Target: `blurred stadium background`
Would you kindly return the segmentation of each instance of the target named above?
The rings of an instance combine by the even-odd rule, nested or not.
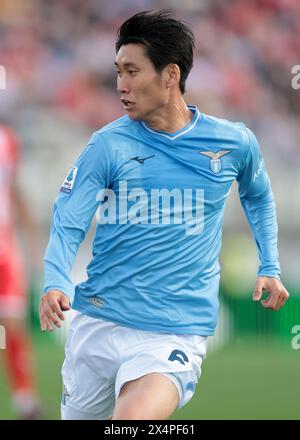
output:
[[[40,267],[31,275],[29,320],[38,366],[38,382],[44,408],[44,419],[58,419],[61,388],[60,369],[63,359],[63,344],[67,327],[50,335],[41,335],[37,318],[39,297],[42,285],[42,255],[47,242],[53,202],[57,191],[74,159],[89,139],[91,132],[123,114],[115,89],[116,76],[113,68],[115,32],[123,20],[141,10],[171,8],[192,26],[197,40],[194,67],[187,84],[186,101],[199,107],[200,111],[235,121],[244,121],[256,134],[260,142],[271,179],[277,205],[280,232],[279,247],[283,281],[292,295],[284,310],[277,313],[266,311],[251,301],[257,266],[256,251],[234,187],[226,206],[222,255],[221,315],[217,333],[210,343],[210,348],[195,398],[189,404],[174,415],[173,419],[264,419],[300,419],[299,393],[300,351],[297,344],[292,345],[294,326],[300,325],[300,213],[299,202],[300,180],[300,90],[292,89],[292,66],[300,64],[300,6],[298,0],[118,0],[109,2],[102,0],[0,0],[0,64],[6,68],[6,90],[0,90],[0,121],[5,121],[15,129],[22,143],[21,187],[38,221],[39,229]],[[75,283],[85,277],[84,269],[90,255],[91,231],[80,250],[73,273]],[[15,418],[9,404],[7,384],[1,368],[0,381],[0,419]]]

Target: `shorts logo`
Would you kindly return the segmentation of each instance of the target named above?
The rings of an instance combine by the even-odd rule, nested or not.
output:
[[[186,387],[186,390],[189,391],[194,392],[195,390],[195,384],[193,382],[189,382]]]
[[[62,399],[61,401],[63,405],[66,405],[66,402],[68,398],[70,395],[65,386],[64,384],[63,387]]]
[[[210,151],[204,152],[198,151],[198,153],[209,157],[211,158],[210,161],[210,168],[213,173],[216,174],[220,172],[222,167],[221,161],[221,157],[231,152],[230,150],[221,150],[217,152]]]
[[[183,365],[185,365],[186,362],[189,362],[189,360],[187,356],[183,351],[177,349],[172,351],[168,359],[168,360],[173,361],[177,361],[181,363]]]
[[[66,178],[65,179],[60,191],[68,194],[71,193],[76,177],[78,169],[77,167],[71,167],[71,168]]]

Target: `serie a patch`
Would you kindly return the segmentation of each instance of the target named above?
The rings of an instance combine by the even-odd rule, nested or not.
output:
[[[71,167],[71,168],[63,183],[63,184],[60,189],[60,192],[63,192],[68,194],[71,193],[73,186],[74,185],[78,169],[77,167]]]

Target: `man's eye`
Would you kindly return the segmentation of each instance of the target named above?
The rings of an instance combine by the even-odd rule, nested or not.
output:
[[[138,71],[130,70],[129,69],[129,74],[132,75],[136,73]]]

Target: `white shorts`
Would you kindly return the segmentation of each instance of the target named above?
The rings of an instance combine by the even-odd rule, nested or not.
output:
[[[92,318],[80,313],[73,318],[69,331],[65,349],[66,356],[62,368],[63,390],[61,410],[63,419],[92,419],[105,420],[112,416],[116,400],[123,385],[127,382],[138,378],[150,373],[158,372],[164,374],[176,385],[179,395],[179,408],[186,404],[192,397],[200,376],[202,360],[205,358],[207,337],[196,335],[182,335],[159,332],[151,332],[121,326],[105,320]]]

